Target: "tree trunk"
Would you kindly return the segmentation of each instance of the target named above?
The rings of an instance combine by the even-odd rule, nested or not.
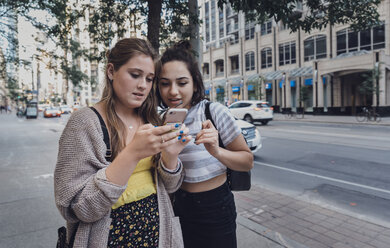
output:
[[[190,42],[193,50],[198,58],[198,60],[202,59],[201,58],[200,54],[201,54],[199,43],[200,43],[199,36],[199,23],[192,20],[197,19],[199,18],[198,13],[198,1],[196,0],[188,0],[189,16],[189,23],[191,32],[190,37]],[[199,61],[200,66],[201,62],[202,61]]]
[[[148,14],[148,22],[147,20],[148,30],[147,37],[150,42],[157,52],[159,51],[159,42],[160,26],[161,18],[162,4],[162,0],[148,0],[148,9],[149,7]]]

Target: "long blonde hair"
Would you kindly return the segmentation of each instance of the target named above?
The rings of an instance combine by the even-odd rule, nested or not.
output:
[[[107,122],[107,127],[110,133],[110,140],[112,152],[112,158],[113,160],[125,146],[127,129],[122,121],[117,114],[114,107],[117,100],[115,93],[113,89],[112,80],[109,79],[106,67],[105,76],[105,85],[102,96],[100,101],[103,105],[105,110]],[[112,63],[115,71],[116,71],[134,57],[140,55],[145,55],[151,57],[155,64],[156,69],[158,61],[158,56],[151,44],[146,40],[135,38],[126,38],[117,42],[113,48],[106,52],[107,64]],[[140,107],[135,110],[145,123],[150,123],[154,125],[160,125],[161,121],[157,112],[156,87],[156,80],[154,80],[152,89],[146,99]]]

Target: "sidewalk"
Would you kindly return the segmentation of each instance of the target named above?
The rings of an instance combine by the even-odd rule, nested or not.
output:
[[[306,122],[318,122],[325,123],[346,124],[367,125],[369,125],[390,126],[390,117],[381,117],[381,121],[378,123],[373,121],[363,122],[358,122],[355,117],[356,116],[339,116],[319,115],[305,114],[304,118],[302,119],[298,119],[300,118],[293,117],[290,119],[286,118],[286,116],[280,113],[274,113],[274,121],[285,121]]]
[[[244,192],[235,192],[236,205],[238,214],[237,219],[237,224],[238,248],[283,248],[323,248],[327,247],[338,248],[390,248],[390,228],[382,226],[362,220],[331,210],[287,196],[273,192],[252,184],[251,190]]]

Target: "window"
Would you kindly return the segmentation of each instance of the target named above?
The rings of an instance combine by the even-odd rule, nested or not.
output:
[[[223,9],[219,9],[219,36],[220,38],[225,36],[224,33],[224,14]]]
[[[250,22],[247,21],[245,24],[245,40],[255,39],[254,38],[255,28],[254,23]]]
[[[304,61],[309,61],[315,59],[327,58],[326,57],[326,36],[324,35],[318,35],[309,38],[304,41]]]
[[[209,76],[209,65],[208,63],[204,63],[202,70],[202,73],[205,78],[208,78]]]
[[[245,40],[247,40],[254,39],[255,27],[253,27],[245,29]]]
[[[263,35],[270,34],[272,31],[272,20],[270,20],[262,24],[261,25],[261,35]]]
[[[230,57],[231,69],[231,74],[238,74],[239,72],[239,56],[237,55],[233,56]]]
[[[255,56],[254,52],[249,52],[245,54],[245,65],[246,71],[250,71],[255,69]]]
[[[283,65],[292,64],[296,63],[296,45],[295,40],[294,42],[290,42],[282,44],[279,45],[279,65]]]
[[[383,24],[373,28],[357,32],[355,32],[352,30],[346,29],[336,32],[337,40],[337,55],[344,53],[356,51],[361,50],[373,50],[378,49],[385,48],[385,43],[384,26]]]
[[[265,68],[272,67],[272,52],[271,48],[265,48],[261,50],[261,68]]]
[[[216,38],[216,7],[215,7],[216,5],[215,0],[211,0],[211,31],[211,39],[213,42]]]
[[[216,73],[216,77],[219,77],[224,76],[224,62],[221,58],[220,60],[216,60],[215,63]]]
[[[210,25],[209,12],[209,2],[206,2],[205,5],[205,30],[206,42],[209,42],[210,40],[210,28],[209,23]]]
[[[230,40],[230,44],[233,45],[239,43],[239,35],[238,30],[237,32],[230,34],[234,37],[231,39]]]

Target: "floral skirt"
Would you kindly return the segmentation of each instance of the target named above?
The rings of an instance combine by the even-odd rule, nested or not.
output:
[[[111,213],[112,222],[110,228],[108,243],[108,248],[119,247],[158,247],[159,233],[159,220],[157,194],[153,194],[140,200],[126,204],[116,209],[113,209]]]

